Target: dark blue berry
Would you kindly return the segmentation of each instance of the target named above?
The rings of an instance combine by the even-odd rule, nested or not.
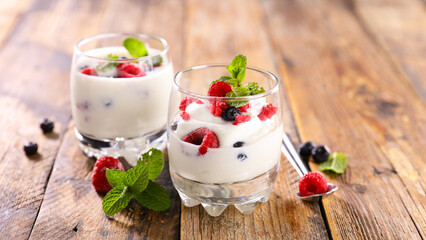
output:
[[[170,127],[171,127],[171,128],[174,132],[176,130],[178,126],[177,122],[173,122]]]
[[[123,60],[128,58],[124,56],[119,56],[119,59],[122,60]]]
[[[329,150],[327,146],[320,145],[318,146],[313,148],[311,152],[314,162],[319,163],[321,163],[327,161],[329,157]]]
[[[312,150],[315,146],[312,142],[308,141],[299,145],[298,150],[299,150],[299,154],[304,160],[308,160],[311,154]]]
[[[245,161],[243,160],[247,159],[247,155],[243,153],[239,153],[241,154],[238,154],[237,158],[241,161]]]
[[[239,114],[240,116],[241,112],[238,108],[231,106],[232,107],[228,107],[224,110],[223,111],[221,116],[223,120],[228,121],[235,121],[235,119]]]
[[[244,144],[244,142],[240,141],[239,141],[233,144],[234,149],[235,148],[238,148],[243,146]]]
[[[112,106],[113,105],[113,101],[112,100],[107,98],[108,99],[104,99],[103,102],[104,106],[108,108]]]
[[[35,155],[33,154],[37,153],[38,147],[37,143],[36,143],[29,141],[24,144],[24,149],[25,153],[27,156],[31,155]]]
[[[43,119],[40,123],[40,128],[42,129],[43,133],[49,133],[53,131],[54,127],[54,123],[48,119],[47,118]]]

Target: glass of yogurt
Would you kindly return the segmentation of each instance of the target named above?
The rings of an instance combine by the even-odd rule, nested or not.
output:
[[[75,44],[71,72],[71,98],[72,114],[75,125],[75,133],[82,149],[88,156],[100,157],[106,155],[115,157],[124,156],[132,165],[141,153],[153,147],[161,148],[165,146],[167,136],[165,130],[170,91],[173,80],[173,67],[169,55],[169,45],[164,39],[140,34],[103,34],[83,39]]]
[[[224,93],[229,92],[229,87],[222,83],[218,84],[214,83],[219,77],[227,74],[226,65],[202,65],[183,70],[175,76],[169,107],[167,131],[169,136],[168,151],[171,177],[184,205],[190,207],[201,204],[210,216],[218,216],[225,210],[228,205],[234,205],[241,213],[248,214],[254,210],[258,202],[264,202],[268,200],[277,176],[281,154],[280,149],[282,133],[282,123],[279,81],[272,73],[260,69],[247,67],[245,71],[245,80],[239,85],[243,86],[245,82],[256,82],[262,89],[261,93],[240,97],[227,97]]]

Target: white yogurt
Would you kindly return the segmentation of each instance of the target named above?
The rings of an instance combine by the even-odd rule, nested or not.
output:
[[[169,152],[170,166],[178,174],[188,179],[205,183],[229,183],[242,181],[251,179],[268,171],[278,164],[281,155],[280,151],[282,132],[282,125],[278,121],[276,115],[265,121],[261,121],[257,118],[257,114],[252,114],[252,119],[248,122],[235,125],[211,114],[208,109],[208,102],[202,104],[192,103],[186,108],[186,112],[190,114],[191,118],[187,122],[178,116],[174,118],[177,123],[176,131],[170,131],[169,138]],[[219,148],[209,148],[205,155],[199,155],[199,146],[180,140],[189,133],[201,127],[207,128],[213,131],[219,139]],[[243,146],[238,148],[232,147],[235,142],[244,142]]]
[[[80,73],[80,66],[96,67],[97,63],[89,60],[83,56],[79,59],[71,73],[71,95],[72,111],[75,124],[79,132],[85,135],[100,139],[131,138],[137,137],[160,130],[165,126],[167,115],[169,97],[173,76],[173,68],[171,63],[166,63],[159,67],[155,68],[151,71],[146,72],[146,76],[131,78],[114,78],[103,76],[91,76]],[[124,47],[109,47],[96,49],[86,52],[87,55],[105,57],[109,54],[125,56],[128,54]],[[112,68],[111,72],[102,73],[104,75],[112,75],[116,74]],[[152,48],[148,52],[156,52]]]

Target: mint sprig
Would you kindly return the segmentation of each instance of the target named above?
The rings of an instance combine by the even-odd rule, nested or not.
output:
[[[148,52],[144,44],[139,40],[135,38],[126,38],[123,42],[123,46],[125,47],[132,57],[137,58],[148,56]]]
[[[135,167],[131,168],[126,173],[119,170],[106,170],[106,176],[108,181],[113,188],[103,199],[102,208],[107,215],[113,215],[119,212],[126,207],[132,198],[136,199],[141,205],[156,211],[162,211],[170,208],[171,200],[167,191],[157,183],[153,182],[160,174],[164,166],[164,157],[162,151],[155,149],[151,149],[139,159]]]
[[[210,86],[214,83],[220,81],[227,83],[232,87],[232,91],[226,94],[226,97],[236,97],[249,96],[259,94],[265,92],[264,88],[259,86],[257,82],[251,82],[247,83],[242,86],[242,83],[245,77],[245,73],[247,65],[247,58],[243,55],[238,55],[232,60],[231,64],[226,66],[227,69],[231,76],[223,76],[216,80],[211,83]],[[244,100],[228,100],[227,102],[230,106],[239,107],[243,106],[249,103],[248,101]]]
[[[103,62],[101,63],[95,67],[96,71],[99,72],[107,72],[115,68],[118,64],[118,62]],[[119,59],[119,56],[111,54],[108,54],[106,58],[112,60]]]
[[[345,154],[337,152],[334,153],[329,155],[329,156],[328,160],[324,162],[319,164],[320,170],[323,171],[330,171],[340,174],[344,173],[345,169],[346,169],[347,161]]]

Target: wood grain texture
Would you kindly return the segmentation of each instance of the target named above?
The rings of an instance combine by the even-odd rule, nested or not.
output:
[[[268,17],[269,30],[273,36],[275,48],[280,55],[282,68],[287,71],[285,82],[296,121],[302,139],[328,145],[333,150],[346,153],[349,159],[347,171],[342,176],[328,175],[329,179],[339,185],[340,190],[330,197],[324,199],[323,204],[332,237],[339,239],[420,239],[425,237],[425,191],[424,158],[426,149],[424,147],[426,132],[426,110],[421,99],[414,91],[411,85],[401,75],[385,52],[364,30],[348,6],[341,1],[333,1],[326,4],[322,1],[263,1]],[[317,164],[310,164],[312,169],[318,169]]]
[[[42,206],[30,237],[32,239],[98,239],[102,238],[119,239],[175,239],[179,238],[180,202],[176,192],[172,186],[167,167],[157,181],[168,189],[171,195],[173,203],[169,210],[162,212],[154,212],[142,207],[133,201],[127,209],[112,217],[107,217],[102,210],[102,203],[103,195],[98,195],[92,186],[91,178],[94,161],[84,156],[79,147],[73,131],[73,123],[69,127],[56,160],[46,191]],[[69,29],[79,28],[80,20],[91,18],[93,6],[98,16],[91,26],[91,32],[87,35],[94,35],[100,31],[109,32],[139,32],[171,38],[176,49],[171,51],[173,55],[179,55],[180,43],[181,38],[176,31],[168,31],[167,27],[180,28],[181,22],[176,20],[171,24],[156,28],[150,27],[150,19],[156,16],[156,20],[160,22],[171,22],[170,15],[159,14],[164,9],[174,9],[177,16],[181,10],[183,4],[179,1],[170,2],[164,1],[149,1],[138,4],[133,1],[108,1],[85,8],[87,3],[70,1],[67,5],[62,2],[60,9],[66,14],[75,9],[79,9],[77,14],[67,16],[70,24]],[[140,19],[140,24],[127,24],[129,19]],[[124,19],[122,14],[126,9],[130,9]],[[87,31],[76,31],[77,36]],[[142,32],[145,28],[149,32]],[[177,64],[181,64],[178,57]],[[73,43],[66,43],[72,46]],[[123,30],[122,26],[127,26]]]
[[[181,227],[181,239],[323,239],[327,239],[327,232],[317,203],[305,203],[296,199],[297,185],[299,177],[285,158],[282,158],[278,179],[270,200],[266,203],[259,204],[253,214],[247,215],[242,214],[232,206],[227,208],[221,216],[215,218],[208,215],[203,208],[199,206],[188,208],[182,206]],[[265,16],[259,1],[251,0],[249,1],[186,1],[184,61],[185,67],[209,63],[227,63],[236,55],[240,53],[245,54],[248,59],[248,64],[277,73],[274,61],[274,53],[270,46],[269,36],[265,29],[264,20]],[[290,111],[286,102],[284,111],[285,119],[285,129],[295,134]]]
[[[66,94],[69,90],[68,81],[70,58],[59,50],[48,46],[43,46],[34,41],[29,37],[35,33],[29,26],[43,16],[42,8],[48,7],[46,2],[33,2],[21,1],[22,5],[16,5],[20,15],[11,17],[16,19],[9,21],[14,23],[13,29],[7,31],[8,35],[0,53],[0,71],[2,72],[0,88],[0,107],[1,111],[0,126],[0,181],[0,195],[2,200],[0,204],[0,234],[2,239],[25,239],[29,236],[40,207],[47,182],[69,118],[69,102]],[[47,117],[55,122],[55,129],[54,133],[43,135],[39,126],[39,122],[43,117]],[[38,154],[31,157],[26,157],[23,150],[23,143],[29,140],[37,142],[39,146]],[[12,8],[10,13],[14,13]]]
[[[405,1],[389,0],[370,1],[366,0],[351,0],[348,3],[355,15],[359,17],[364,26],[374,37],[377,41],[387,52],[400,72],[405,73],[401,76],[412,82],[414,90],[426,101],[426,60],[424,57],[426,53],[426,22],[425,3],[420,0],[409,0]]]

